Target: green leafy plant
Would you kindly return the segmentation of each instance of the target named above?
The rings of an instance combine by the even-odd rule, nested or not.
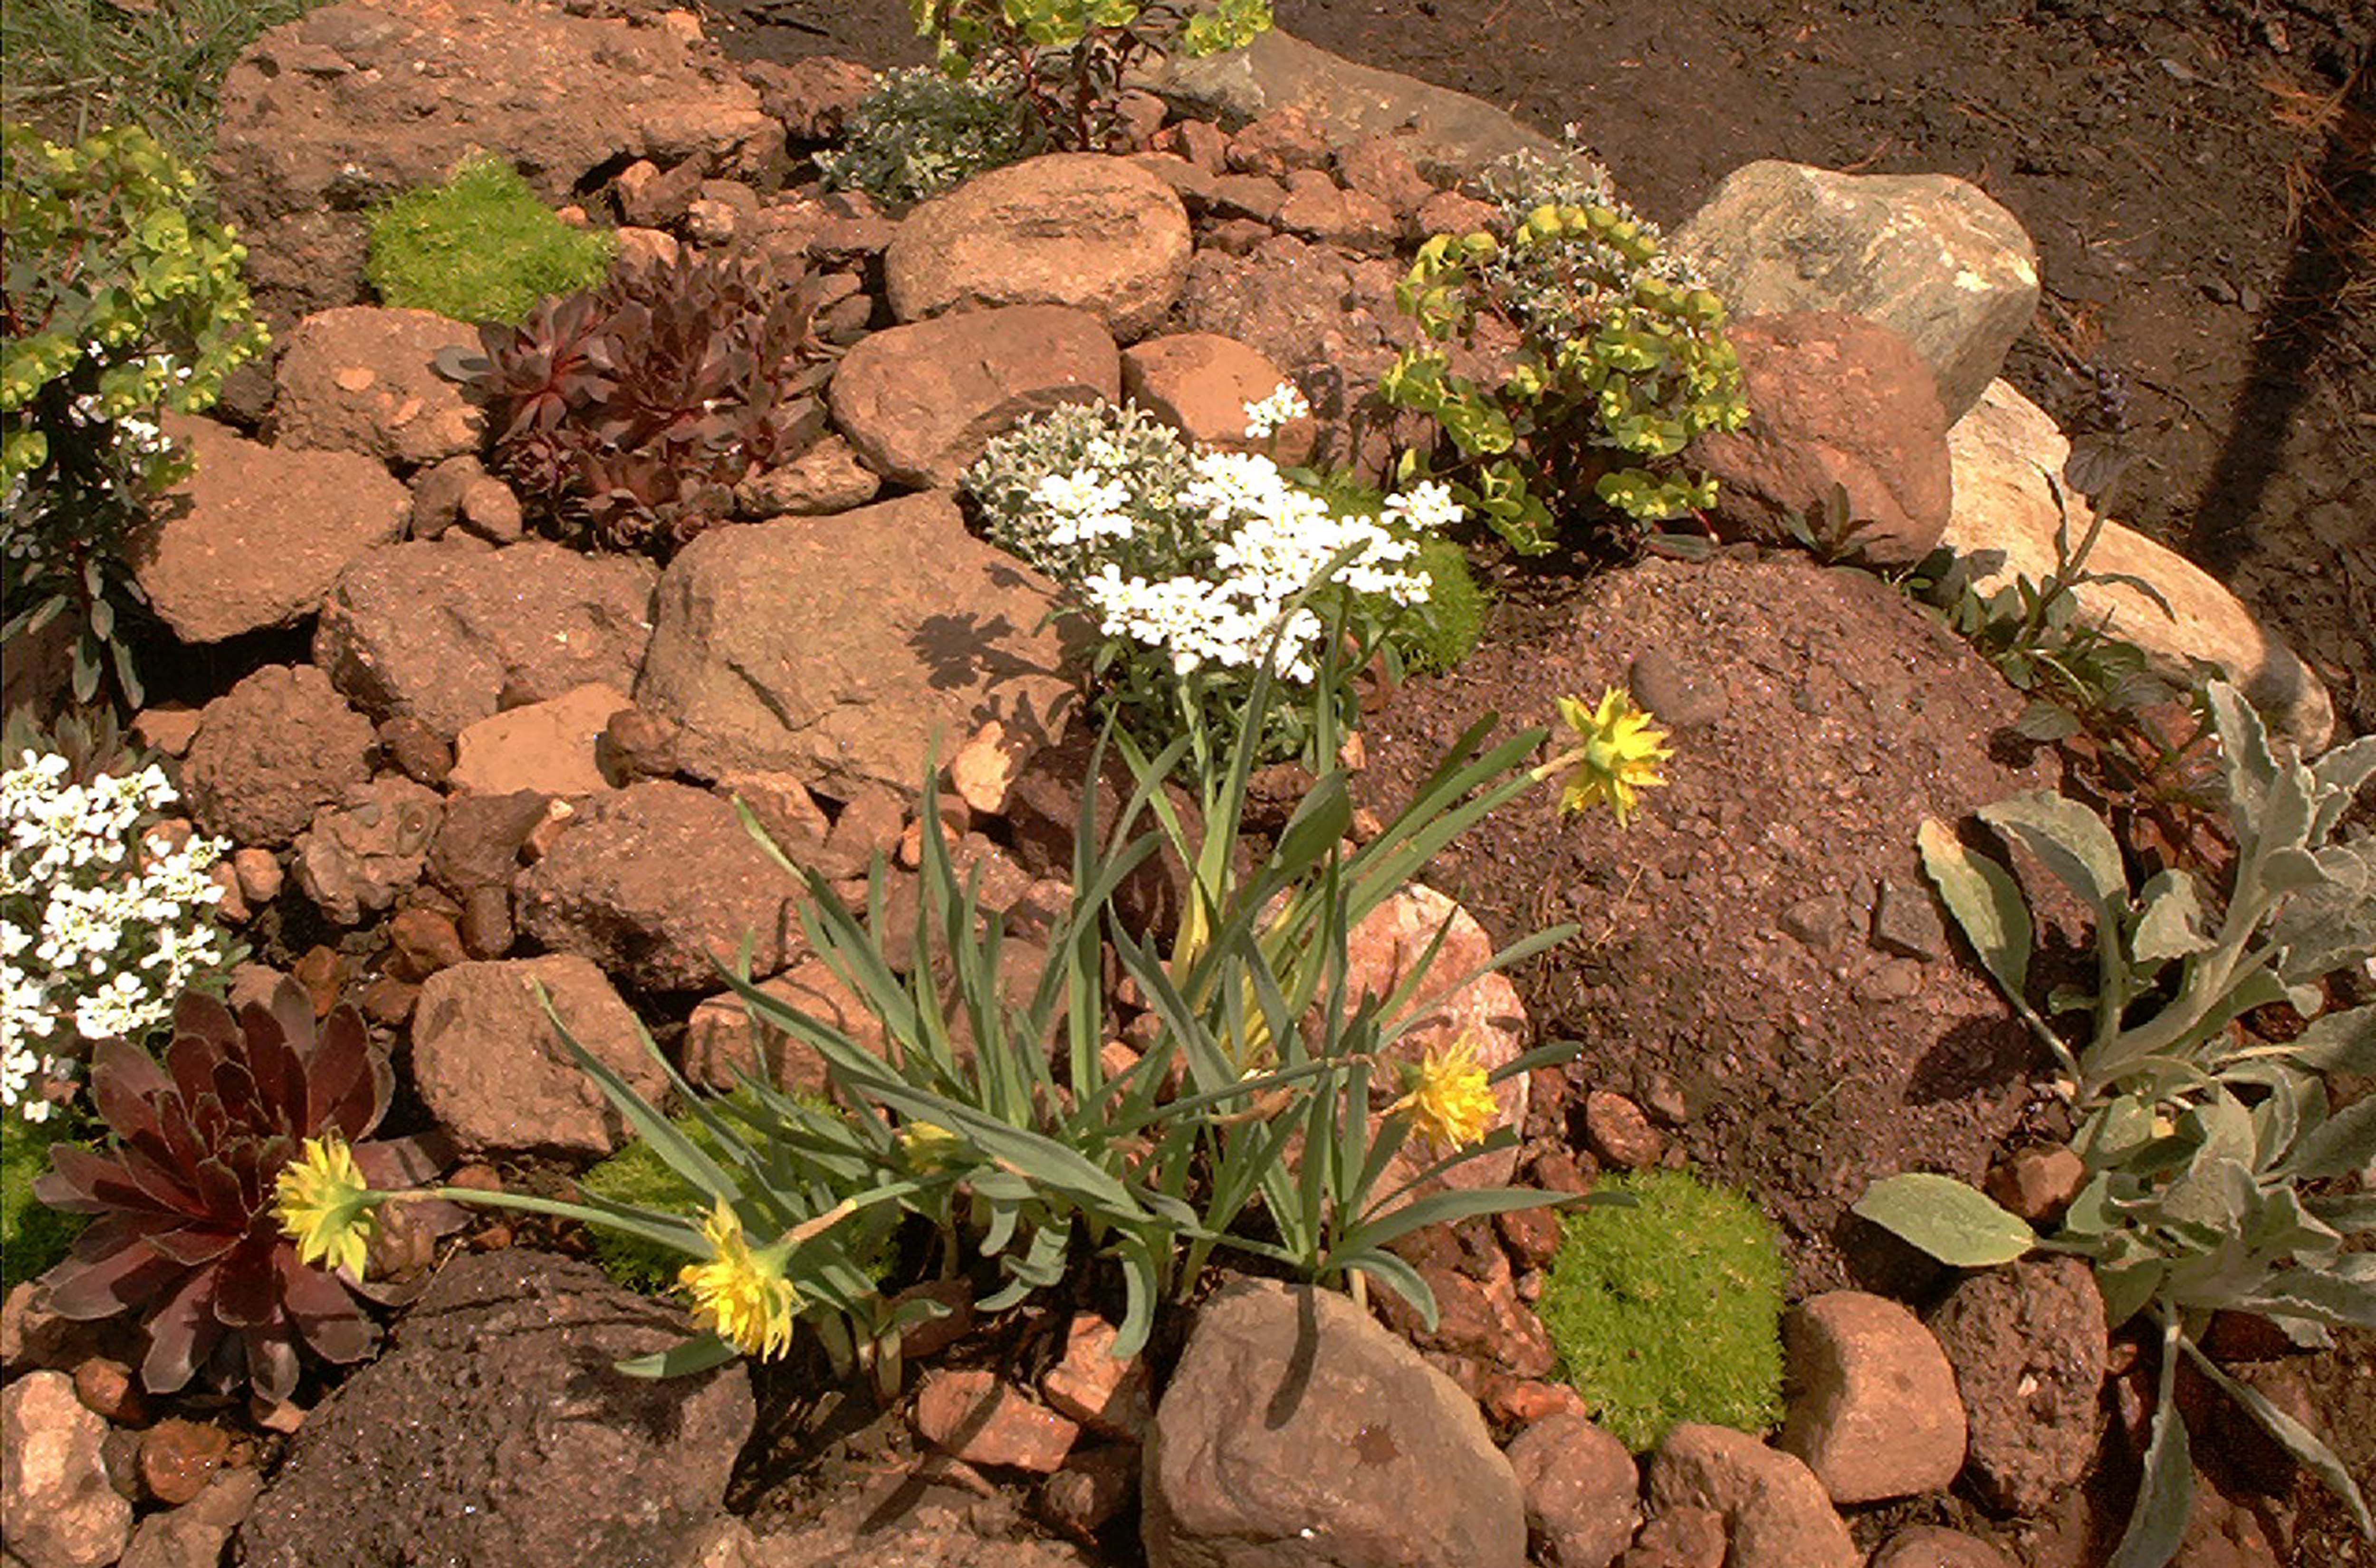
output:
[[[1639,528],[1713,505],[1714,481],[1687,473],[1676,459],[1698,434],[1739,429],[1748,417],[1737,356],[1723,332],[1725,305],[1679,258],[1664,251],[1660,231],[1613,196],[1605,172],[1572,148],[1552,159],[1522,153],[1491,178],[1508,240],[1486,232],[1429,238],[1397,291],[1397,304],[1419,323],[1429,341],[1406,350],[1380,382],[1386,401],[1431,415],[1450,450],[1441,465],[1464,504],[1523,553],[1549,552],[1559,530],[1619,517]],[[1475,343],[1486,327],[1517,344],[1507,374],[1494,386],[1458,373],[1442,344],[1457,337]],[[1405,455],[1406,478],[1432,468],[1428,453]]]
[[[930,67],[907,67],[880,74],[847,120],[842,145],[816,155],[819,171],[831,187],[861,189],[882,203],[903,206],[940,195],[979,173],[1019,160],[1040,147],[1038,127],[1008,83],[992,67],[960,77]]]
[[[1856,1211],[1956,1266],[1990,1266],[2040,1246],[2090,1258],[2114,1326],[2145,1314],[2161,1340],[2160,1389],[2141,1489],[2115,1568],[2160,1568],[2176,1551],[2189,1511],[2192,1473],[2174,1395],[2177,1362],[2190,1358],[2346,1500],[2365,1532],[2376,1529],[2356,1484],[2316,1436],[2208,1360],[2198,1337],[2215,1310],[2263,1314],[2302,1345],[2324,1344],[2330,1326],[2376,1327],[2376,1253],[2348,1251],[2347,1238],[2376,1229],[2376,1202],[2303,1186],[2352,1174],[2376,1161],[2376,1099],[2333,1110],[2323,1075],[2376,1071],[2376,1005],[2326,1013],[2322,978],[2376,954],[2376,839],[2334,839],[2355,790],[2376,772],[2376,738],[2363,738],[2309,763],[2273,754],[2259,718],[2231,686],[2207,687],[2237,855],[2224,906],[2212,907],[2190,873],[2166,868],[2133,888],[2111,831],[2086,809],[2049,793],[2026,794],[1982,810],[1981,816],[2096,912],[2097,980],[2093,990],[2058,992],[2040,1012],[2027,995],[2033,922],[2013,874],[1931,822],[1920,833],[1925,865],[1985,968],[2061,1063],[2084,1119],[2074,1142],[2090,1177],[2056,1231],[2043,1239],[1985,1196],[1944,1177],[1911,1172],[1875,1184]],[[2237,1028],[2243,1014],[2284,1001],[2311,1020],[2294,1039],[2252,1045]],[[2068,1044],[2049,1019],[2082,1018],[2085,1040]]]
[[[1566,1217],[1562,1244],[1548,1266],[1538,1311],[1560,1356],[1562,1375],[1594,1405],[1596,1420],[1636,1452],[1655,1447],[1678,1421],[1705,1421],[1756,1433],[1780,1420],[1783,1372],[1779,1327],[1787,1274],[1774,1225],[1746,1198],[1677,1170],[1613,1178],[1604,1186],[1632,1197],[1634,1204],[1590,1209]]]
[[[407,192],[372,216],[366,276],[386,304],[429,310],[460,322],[519,324],[545,299],[594,288],[606,277],[616,253],[616,240],[606,232],[572,227],[538,199],[525,179],[507,161],[482,153],[462,162],[444,184]]]
[[[226,375],[267,345],[240,272],[244,255],[229,230],[191,216],[195,177],[137,126],[105,130],[66,148],[14,123],[0,128],[0,226],[8,237],[0,286],[0,591],[8,608],[0,636],[12,638],[67,615],[77,629],[71,676],[75,701],[89,704],[105,686],[128,707],[143,696],[123,622],[144,604],[131,570],[129,549],[160,495],[187,470],[188,459],[159,428],[163,414],[199,412],[218,399]]]
[[[449,351],[439,365],[489,410],[496,465],[546,528],[604,548],[671,554],[707,527],[731,517],[735,484],[806,452],[826,427],[822,393],[833,354],[817,335],[820,281],[806,271],[788,278],[761,257],[689,255],[619,267],[600,288],[544,303],[519,327],[483,325],[481,356]]]
[[[987,65],[1007,83],[1049,143],[1063,150],[1125,151],[1118,101],[1133,70],[1163,54],[1204,56],[1243,46],[1273,26],[1269,0],[1218,0],[1206,6],[1191,0],[910,0],[919,36],[933,41],[944,68],[958,76]]]

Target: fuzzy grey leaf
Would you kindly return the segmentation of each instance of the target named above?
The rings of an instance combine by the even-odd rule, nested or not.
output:
[[[2009,995],[2018,1000],[2025,994],[2034,932],[2027,907],[2013,876],[1995,861],[1966,850],[1944,824],[1926,818],[1918,834],[1924,867],[1990,975]]]
[[[2009,835],[2037,857],[2071,890],[2098,911],[2125,911],[2129,892],[2118,844],[2109,828],[2093,812],[2068,798],[2044,790],[2022,793],[1982,808],[1978,815],[2002,834]]]
[[[2140,896],[2144,907],[2132,943],[2132,953],[2140,965],[2149,966],[2204,951],[2213,944],[2201,929],[2203,911],[2195,880],[2182,870],[2171,869],[2156,873],[2144,886]]]
[[[1958,1267],[1985,1267],[2014,1260],[2030,1251],[2037,1239],[2028,1224],[1962,1182],[1931,1173],[1905,1173],[1873,1184],[1853,1207],[1857,1215],[1895,1233],[1941,1261]]]

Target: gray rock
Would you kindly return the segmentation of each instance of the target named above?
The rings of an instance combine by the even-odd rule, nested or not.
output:
[[[797,958],[802,947],[796,909],[805,890],[749,837],[731,804],[709,792],[682,784],[656,780],[638,783],[593,801],[541,860],[517,878],[516,904],[519,929],[552,951],[581,955],[629,983],[665,992],[710,988],[717,981],[717,963],[731,963],[749,941],[754,974],[773,974]]]
[[[479,1154],[604,1155],[628,1136],[624,1120],[569,1051],[538,993],[541,987],[571,1038],[655,1103],[668,1091],[667,1075],[647,1049],[636,1016],[595,964],[581,956],[557,955],[538,958],[454,965],[430,976],[422,984],[411,1028],[413,1073],[424,1103],[466,1150]]]
[[[1907,338],[1932,369],[1949,422],[1960,416],[1997,374],[2011,345],[2029,326],[2040,292],[2035,248],[2015,218],[1975,186],[1947,175],[1853,175],[1776,160],[1761,160],[1732,172],[1703,208],[1672,235],[1673,248],[1693,258],[1739,316],[1800,311],[1846,311],[1879,321]]]
[[[2103,1304],[2089,1265],[2081,1258],[2055,1257],[2023,1261],[1964,1279],[1928,1320],[1953,1367],[1969,1422],[1968,1472],[1985,1502],[2013,1513],[2038,1514],[2085,1473],[2097,1446],[2104,1419],[2098,1398],[2107,1369],[2107,1327]]]
[[[1784,1334],[1789,1408],[1776,1446],[1804,1460],[1836,1504],[1869,1503],[1947,1488],[1964,1464],[1966,1433],[1965,1414],[1953,1371],[1933,1335],[1904,1306],[1876,1295],[1836,1290],[1805,1301],[1785,1316]]]
[[[1245,1280],[1227,1286],[1203,1308],[1158,1408],[1144,1458],[1142,1534],[1153,1568],[1520,1568],[1526,1550],[1525,1509],[1512,1467],[1493,1447],[1476,1407],[1457,1387],[1338,1292]]]
[[[837,369],[828,395],[833,419],[869,469],[897,483],[919,489],[953,486],[989,440],[1024,419],[1063,404],[1119,399],[1121,362],[1112,338],[1096,315],[1064,306],[1038,304],[970,311],[870,334],[849,351]]]
[[[476,329],[424,310],[352,306],[319,312],[295,325],[275,371],[278,388],[272,414],[274,438],[281,446],[359,453],[407,469],[476,452],[485,414],[464,396],[460,386],[435,372],[434,359],[448,348],[479,352]]]
[[[1557,144],[1479,100],[1391,71],[1357,65],[1274,28],[1247,48],[1197,59],[1182,57],[1156,75],[1150,84],[1181,115],[1217,120],[1234,129],[1286,107],[1301,107],[1333,146],[1348,148],[1372,136],[1396,136],[1402,151],[1421,172],[1448,184],[1517,149],[1549,150]]]
[[[349,927],[391,909],[399,896],[418,883],[442,816],[443,800],[437,791],[398,776],[384,776],[366,784],[349,788],[340,802],[317,810],[308,829],[295,838],[293,870],[299,887],[332,922]]]
[[[132,1506],[111,1485],[101,1453],[110,1424],[77,1401],[72,1378],[56,1371],[35,1371],[0,1389],[0,1534],[5,1534],[8,1554],[30,1568],[105,1568],[118,1560],[132,1531]]]
[[[1067,305],[1098,315],[1119,342],[1144,337],[1163,318],[1179,293],[1193,247],[1187,215],[1179,196],[1157,175],[1125,160],[1087,153],[1051,153],[985,172],[910,212],[885,253],[884,268],[888,300],[897,319],[909,323],[947,312],[1024,304]]]
[[[654,636],[635,695],[640,707],[682,725],[675,757],[684,770],[707,778],[743,770],[786,770],[844,800],[871,782],[910,792],[921,785],[929,756],[947,760],[992,718],[1025,752],[1058,726],[1071,695],[1055,632],[1042,627],[1051,591],[1039,575],[969,534],[948,497],[920,494],[859,509],[825,527],[791,521],[709,530],[672,561],[656,596]]]
[[[1711,1509],[1724,1516],[1730,1541],[1729,1568],[1857,1568],[1862,1558],[1820,1482],[1802,1462],[1745,1433],[1709,1424],[1684,1422],[1670,1430],[1649,1465],[1649,1491],[1652,1511],[1662,1514],[1680,1504]]]
[[[624,556],[590,557],[547,541],[529,541],[499,550],[421,540],[369,552],[342,572],[324,605],[313,654],[342,693],[376,718],[412,716],[446,740],[506,706],[550,699],[596,682],[624,691],[632,685],[649,634],[648,605],[658,569],[649,562]]]
[[[616,1360],[668,1348],[689,1333],[683,1313],[611,1284],[595,1267],[516,1248],[451,1258],[399,1326],[394,1350],[349,1379],[309,1415],[279,1474],[241,1528],[238,1546],[246,1568],[322,1568],[328,1563],[503,1563],[507,1568],[583,1568],[589,1563],[674,1562],[683,1541],[719,1518],[728,1478],[755,1418],[746,1371],[738,1363],[688,1377],[650,1381],[618,1372]]]
[[[341,801],[349,788],[368,782],[375,735],[371,721],[347,706],[320,670],[311,665],[265,667],[208,705],[183,766],[182,781],[195,818],[206,830],[244,846],[282,847],[309,826],[317,809]]]
[[[294,625],[316,611],[342,569],[358,555],[402,537],[411,498],[377,461],[353,453],[300,451],[260,445],[211,421],[173,418],[165,422],[170,434],[187,448],[196,466],[131,546],[135,579],[160,618],[185,643],[212,643],[262,629]]]
[[[1562,1412],[1532,1424],[1504,1450],[1523,1491],[1529,1534],[1551,1568],[1608,1568],[1625,1550],[1640,1522],[1639,1477],[1632,1455],[1622,1442],[1578,1415]]]

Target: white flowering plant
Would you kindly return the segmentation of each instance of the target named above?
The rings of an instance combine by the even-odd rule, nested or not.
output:
[[[177,795],[159,767],[77,780],[66,756],[26,751],[0,778],[0,826],[5,826],[5,853],[0,855],[0,1114],[42,1122],[53,1114],[52,1085],[70,1080],[75,1061],[98,1040],[115,1037],[136,1042],[168,1021],[184,990],[224,977],[237,956],[214,915],[223,891],[209,874],[229,846],[194,835],[179,838],[153,831]]]
[[[1179,735],[1192,739],[1191,767],[1207,772],[1209,737],[1230,735],[1266,669],[1262,751],[1270,757],[1303,755],[1313,742],[1312,695],[1330,703],[1340,728],[1359,713],[1353,680],[1376,656],[1400,667],[1394,629],[1431,599],[1432,576],[1415,561],[1423,542],[1461,518],[1448,488],[1427,481],[1367,506],[1320,492],[1263,454],[1194,449],[1140,409],[1102,404],[1063,407],[992,441],[965,480],[992,539],[1053,577],[1065,596],[1063,610],[1094,631],[1089,677],[1100,703],[1132,732],[1158,746]],[[1261,440],[1308,410],[1291,386],[1247,407],[1249,439]]]

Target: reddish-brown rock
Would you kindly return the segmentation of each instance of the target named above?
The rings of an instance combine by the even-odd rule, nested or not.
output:
[[[938,1371],[928,1374],[918,1391],[911,1417],[919,1433],[941,1449],[970,1464],[1009,1467],[1045,1473],[1059,1469],[1080,1432],[1078,1423],[1034,1402],[988,1371]]]
[[[1135,1441],[1140,1437],[1153,1412],[1152,1378],[1145,1360],[1138,1354],[1118,1359],[1111,1353],[1119,1332],[1102,1318],[1085,1313],[1075,1317],[1069,1328],[1064,1354],[1040,1379],[1040,1392],[1054,1409],[1105,1435]]]
[[[476,452],[486,417],[455,382],[437,373],[433,362],[443,350],[480,351],[476,329],[425,310],[349,306],[310,315],[291,328],[275,371],[278,388],[272,413],[275,440],[284,447],[359,453],[406,470]]]
[[[567,1048],[545,1005],[545,996],[572,1038],[647,1098],[655,1101],[667,1092],[667,1075],[646,1048],[635,1016],[600,971],[581,956],[559,955],[539,958],[457,965],[430,977],[422,987],[412,1035],[412,1066],[422,1100],[464,1149],[476,1153],[608,1153],[626,1136],[624,1121]]]
[[[1197,445],[1221,450],[1268,453],[1284,468],[1300,464],[1310,456],[1314,430],[1310,418],[1298,418],[1266,439],[1249,436],[1247,407],[1269,398],[1289,378],[1261,350],[1214,333],[1181,333],[1147,339],[1123,351],[1122,365],[1123,393],[1131,401],[1172,426]]]
[[[1621,1441],[1578,1416],[1553,1416],[1527,1427],[1505,1450],[1524,1494],[1530,1535],[1553,1568],[1608,1568],[1631,1542],[1641,1515],[1637,1495],[1640,1481],[1632,1455]]]
[[[1858,1291],[1835,1291],[1809,1299],[1791,1311],[1783,1322],[1789,1410],[1775,1445],[1805,1460],[1836,1504],[1864,1503],[1947,1488],[1964,1465],[1966,1432],[1965,1412],[1953,1371],[1934,1336],[1910,1311],[1892,1301]]]
[[[208,831],[244,846],[284,846],[310,824],[317,809],[339,802],[350,787],[367,783],[375,739],[371,721],[346,705],[318,667],[265,666],[208,705],[182,769],[182,784],[195,817]]]

